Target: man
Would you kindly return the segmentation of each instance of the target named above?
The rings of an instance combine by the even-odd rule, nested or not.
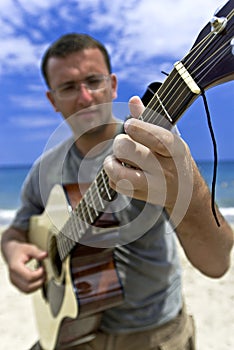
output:
[[[42,72],[48,87],[47,96],[56,112],[60,112],[73,131],[73,138],[45,154],[33,167],[23,187],[21,207],[11,225],[5,232],[2,239],[2,251],[9,268],[10,279],[14,285],[24,292],[30,293],[43,286],[46,276],[43,261],[47,256],[47,252],[28,242],[27,233],[31,216],[43,212],[52,187],[57,183],[63,184],[79,182],[90,183],[104,161],[104,168],[110,179],[110,185],[122,194],[119,201],[125,204],[114,213],[120,224],[120,237],[125,240],[125,244],[117,243],[114,250],[116,265],[124,293],[124,300],[118,306],[105,310],[94,339],[79,345],[72,344],[69,349],[116,349],[164,349],[195,349],[193,322],[186,313],[181,287],[181,274],[173,225],[188,258],[196,268],[211,277],[220,277],[228,270],[233,238],[232,231],[216,209],[221,226],[217,226],[210,208],[210,194],[190,154],[188,147],[177,134],[160,127],[132,119],[125,123],[126,135],[115,136],[120,133],[120,124],[112,114],[111,101],[117,97],[117,77],[112,73],[108,54],[102,44],[87,35],[69,34],[61,37],[45,53],[42,64]],[[130,101],[130,113],[137,118],[143,107],[139,99],[135,97]],[[41,265],[34,271],[28,269],[27,262],[35,258]],[[106,157],[112,153],[112,141],[115,137],[112,156]],[[178,204],[177,197],[181,199]]]

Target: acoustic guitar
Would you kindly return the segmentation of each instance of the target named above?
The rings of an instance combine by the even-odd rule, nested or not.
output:
[[[113,218],[106,218],[104,213],[110,203],[115,198],[116,192],[110,188],[107,176],[103,168],[81,198],[74,199],[75,193],[79,193],[77,184],[66,188],[56,185],[52,190],[47,203],[46,208],[42,215],[32,217],[30,226],[29,241],[48,251],[48,257],[44,263],[47,274],[47,279],[42,289],[34,293],[34,301],[36,318],[41,346],[46,350],[62,349],[78,339],[82,341],[91,339],[99,323],[102,311],[121,303],[123,298],[123,292],[115,266],[112,249],[104,248],[86,247],[79,243],[81,239],[93,227],[107,240],[114,235],[118,229],[118,222]],[[190,51],[181,61],[175,63],[172,71],[150,100],[145,110],[139,118],[143,121],[171,129],[191,104],[201,95],[203,91],[213,86],[232,80],[234,76],[234,0],[229,0],[216,14],[208,24],[202,29]],[[74,205],[72,210],[68,198]]]

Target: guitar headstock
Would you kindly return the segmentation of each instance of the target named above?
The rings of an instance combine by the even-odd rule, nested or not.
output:
[[[190,73],[193,78],[201,88],[205,89],[218,84],[229,81],[234,79],[234,0],[229,0],[215,15],[211,21],[203,29],[198,36],[193,46],[188,54],[186,55],[182,61],[184,65]]]

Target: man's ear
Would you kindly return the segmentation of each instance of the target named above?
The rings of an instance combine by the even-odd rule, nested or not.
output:
[[[117,87],[118,83],[117,82],[117,78],[115,74],[111,74],[111,78],[112,94],[112,99],[116,99],[117,97]]]
[[[53,95],[51,91],[48,90],[46,93],[46,95],[48,99],[53,107],[55,111],[55,112],[59,112],[59,109],[57,108],[55,100]]]

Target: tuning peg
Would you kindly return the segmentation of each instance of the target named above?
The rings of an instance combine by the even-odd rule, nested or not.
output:
[[[210,22],[211,24],[211,28],[212,32],[214,32],[216,34],[220,33],[226,26],[227,24],[227,18],[223,17],[218,17],[214,16],[211,20]]]
[[[232,55],[234,55],[234,37],[233,37],[230,44],[231,44],[232,50]]]

